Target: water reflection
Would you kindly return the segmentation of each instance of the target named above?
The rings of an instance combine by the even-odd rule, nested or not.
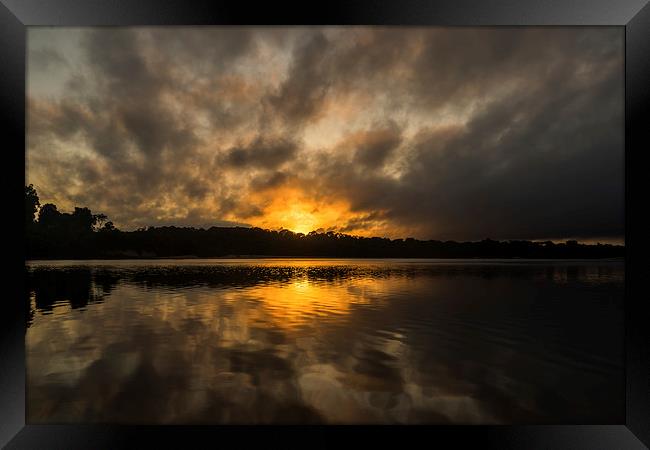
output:
[[[26,338],[27,362],[27,422],[198,423],[612,423],[623,419],[623,264],[615,262],[536,262],[300,260],[189,261],[69,262],[31,263],[27,269],[30,316]]]

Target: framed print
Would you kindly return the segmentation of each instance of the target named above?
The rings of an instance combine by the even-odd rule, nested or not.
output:
[[[306,6],[225,2],[1,1],[2,66],[0,73],[7,181],[8,271],[2,342],[1,443],[9,448],[195,447],[200,441],[241,445],[336,446],[353,438],[391,447],[417,441],[498,448],[647,449],[650,400],[644,242],[647,225],[643,212],[643,157],[649,130],[640,116],[648,104],[650,7],[644,1],[582,2],[340,2]]]

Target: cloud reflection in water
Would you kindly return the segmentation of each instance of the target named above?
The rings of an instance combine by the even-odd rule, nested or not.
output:
[[[70,423],[89,422],[154,424],[199,423],[572,423],[615,422],[623,417],[623,264],[608,262],[481,264],[471,262],[304,260],[211,261],[32,263],[28,269],[29,326],[26,337],[27,364],[28,423]]]

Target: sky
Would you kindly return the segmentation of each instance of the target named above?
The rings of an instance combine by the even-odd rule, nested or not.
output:
[[[224,27],[28,28],[26,182],[34,185],[42,203],[55,203],[62,212],[81,205],[108,216],[119,229],[130,230],[145,226],[253,226],[306,233],[315,230],[370,236],[468,241],[486,239],[579,240],[585,242],[624,242],[624,36],[622,27]]]

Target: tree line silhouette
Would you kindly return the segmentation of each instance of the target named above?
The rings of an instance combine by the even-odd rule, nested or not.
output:
[[[606,244],[586,245],[573,240],[560,243],[520,240],[498,241],[487,239],[476,242],[466,242],[408,239],[368,238],[328,231],[321,233],[313,231],[307,234],[245,227],[219,227],[201,228],[169,226],[141,228],[134,231],[120,231],[104,214],[95,214],[87,207],[75,207],[72,213],[59,212],[55,204],[48,203],[41,206],[36,190],[30,185],[25,187],[26,259],[144,258],[171,257],[277,256],[427,258],[619,258],[625,255],[625,246]]]

